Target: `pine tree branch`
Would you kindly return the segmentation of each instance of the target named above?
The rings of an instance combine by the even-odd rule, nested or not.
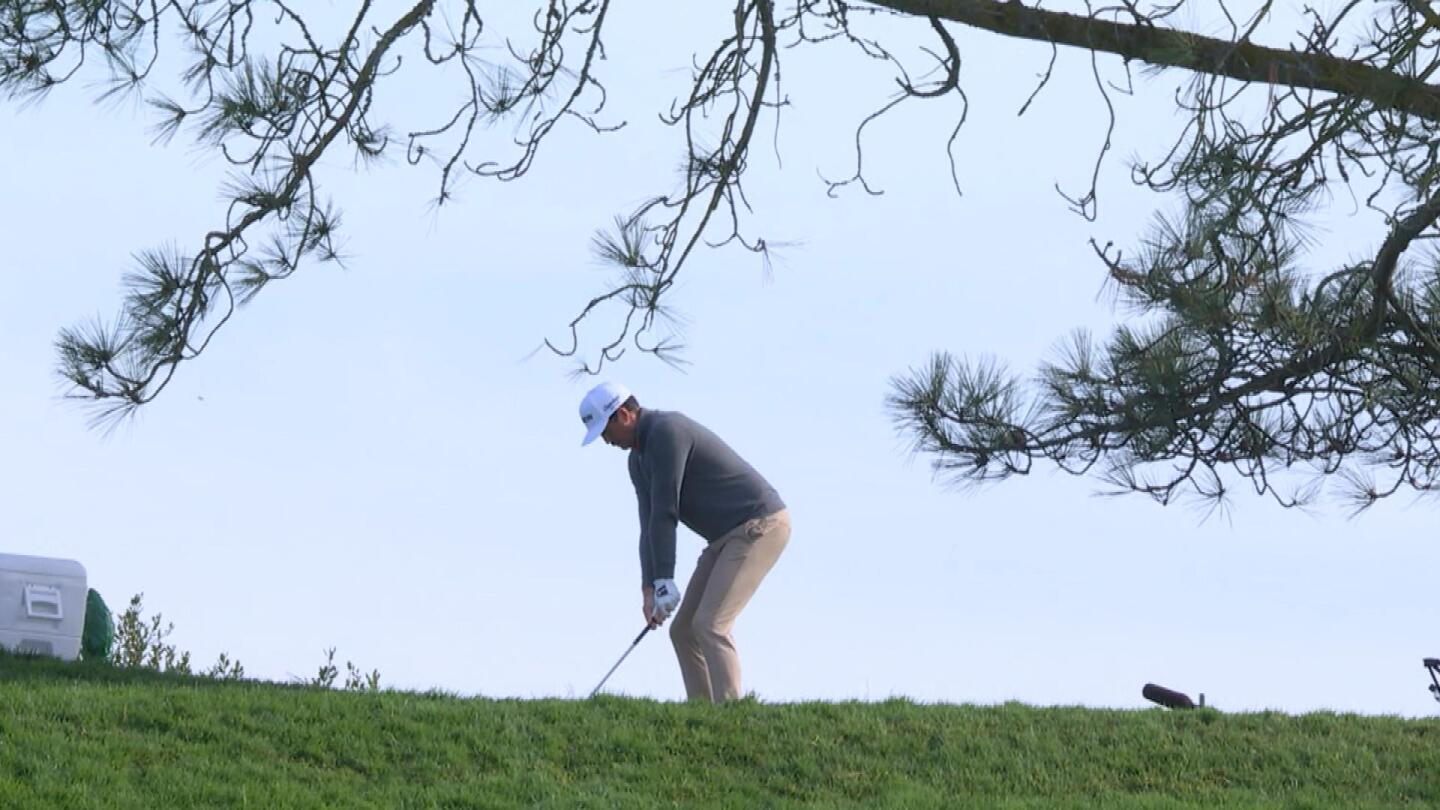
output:
[[[1116,54],[1124,59],[1269,85],[1316,90],[1366,100],[1380,110],[1396,110],[1440,123],[1440,88],[1360,62],[1323,54],[1265,47],[1251,42],[1218,39],[1152,25],[1123,23],[994,0],[869,0],[872,4],[907,14],[938,18],[1013,37]],[[1423,14],[1427,20],[1436,13]]]

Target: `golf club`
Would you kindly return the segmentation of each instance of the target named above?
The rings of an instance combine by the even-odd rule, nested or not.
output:
[[[606,674],[588,697],[593,698],[608,679],[635,648],[653,627],[648,624],[635,639],[629,647],[616,663]]]

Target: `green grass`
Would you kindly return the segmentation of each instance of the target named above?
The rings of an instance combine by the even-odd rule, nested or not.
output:
[[[614,698],[590,701],[473,699],[404,692],[357,693],[259,682],[224,682],[0,655],[0,808],[350,808],[654,807],[1299,808],[1440,807],[1440,721],[1350,715],[1087,710],[1074,707],[919,705],[912,702],[692,705]]]

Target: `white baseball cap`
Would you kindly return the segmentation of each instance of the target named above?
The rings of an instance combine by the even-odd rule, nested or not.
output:
[[[630,391],[618,383],[606,382],[593,387],[583,398],[579,410],[581,419],[588,429],[581,446],[588,445],[601,435],[614,412],[631,397]]]

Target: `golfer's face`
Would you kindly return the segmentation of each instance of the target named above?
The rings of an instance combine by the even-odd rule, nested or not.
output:
[[[615,411],[608,420],[606,427],[602,434],[602,438],[607,444],[623,449],[629,449],[633,447],[635,432],[635,421],[633,416],[627,409],[622,408]]]

